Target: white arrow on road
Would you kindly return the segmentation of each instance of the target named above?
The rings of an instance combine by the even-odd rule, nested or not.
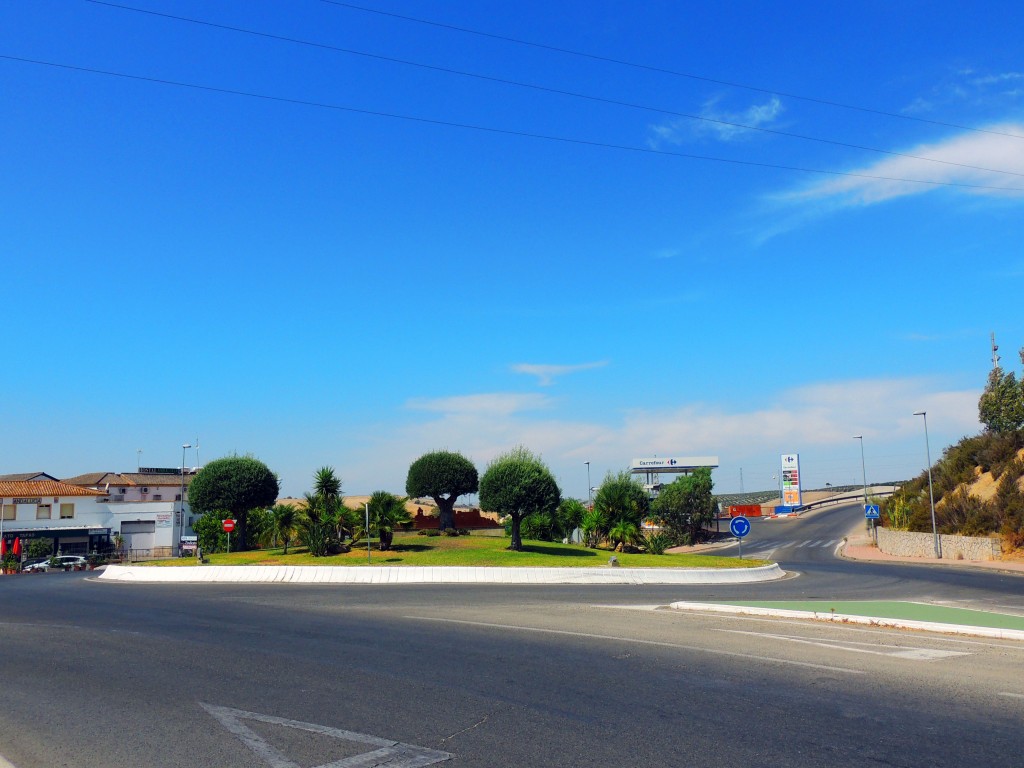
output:
[[[331,727],[199,702],[203,708],[272,768],[301,768],[298,764],[289,759],[241,721],[246,720],[277,725],[357,743],[367,744],[375,749],[312,768],[374,768],[381,765],[390,768],[419,768],[448,760],[453,756],[449,753]]]

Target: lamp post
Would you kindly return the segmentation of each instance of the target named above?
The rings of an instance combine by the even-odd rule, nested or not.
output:
[[[923,417],[926,442],[926,451],[928,466],[928,476],[931,519],[933,530],[933,543],[935,555],[937,559],[941,559],[941,548],[937,530],[931,468],[932,464],[930,457],[930,444],[928,434],[926,411],[916,412],[912,415]]]
[[[585,462],[587,469],[588,495],[588,508],[592,509],[592,492],[590,472],[590,461]]]
[[[864,454],[863,435],[857,435],[852,438],[860,440],[860,446],[862,462],[863,497],[863,501],[865,514],[867,513],[868,500],[866,478],[866,470]],[[869,518],[869,527],[873,535],[874,532],[874,520]]]
[[[181,553],[180,548],[181,532],[183,532],[184,526],[185,509],[184,505],[185,493],[185,451],[193,446],[190,444],[183,444],[182,449],[181,479],[180,492],[179,531],[178,537],[174,542],[174,550],[176,555],[180,556]],[[174,528],[172,525],[172,537],[174,537]]]
[[[367,552],[368,560],[368,564],[371,564],[371,557],[370,534],[370,520],[369,515],[368,500],[365,504],[366,524]]]

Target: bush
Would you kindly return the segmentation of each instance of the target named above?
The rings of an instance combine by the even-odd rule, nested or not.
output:
[[[460,534],[458,529],[452,528],[448,528],[443,531],[444,536],[454,537],[458,537]]]
[[[666,534],[660,533],[654,533],[646,537],[645,545],[648,553],[655,555],[662,555],[671,544],[671,540]]]
[[[460,528],[456,530],[458,530],[458,534],[463,536],[467,536],[471,533],[469,529],[464,528]]]
[[[436,537],[441,535],[439,529],[432,529],[422,529],[417,533],[420,535],[430,537]]]

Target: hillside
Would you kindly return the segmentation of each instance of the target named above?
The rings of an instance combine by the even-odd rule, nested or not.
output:
[[[942,458],[932,468],[936,522],[939,532],[972,536],[1002,535],[1005,550],[1024,548],[1024,429],[1001,433],[987,432],[977,436],[965,438],[944,451]],[[882,512],[884,524],[893,529],[928,532],[932,530],[928,490],[928,478],[926,471],[903,486],[902,492],[885,501]]]

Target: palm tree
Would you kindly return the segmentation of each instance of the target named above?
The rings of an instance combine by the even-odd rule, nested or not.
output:
[[[624,551],[626,543],[633,544],[638,543],[642,538],[638,528],[635,524],[624,519],[618,521],[612,526],[608,532],[608,536],[613,544],[613,550]]]
[[[371,530],[377,533],[379,541],[379,550],[384,551],[390,550],[392,544],[395,525],[411,522],[411,516],[405,507],[406,499],[398,497],[385,491],[375,491],[369,499],[369,514]]]
[[[272,527],[275,538],[281,542],[284,550],[283,554],[287,555],[289,542],[295,537],[300,522],[301,514],[297,508],[289,504],[277,504],[272,509],[273,516]]]

